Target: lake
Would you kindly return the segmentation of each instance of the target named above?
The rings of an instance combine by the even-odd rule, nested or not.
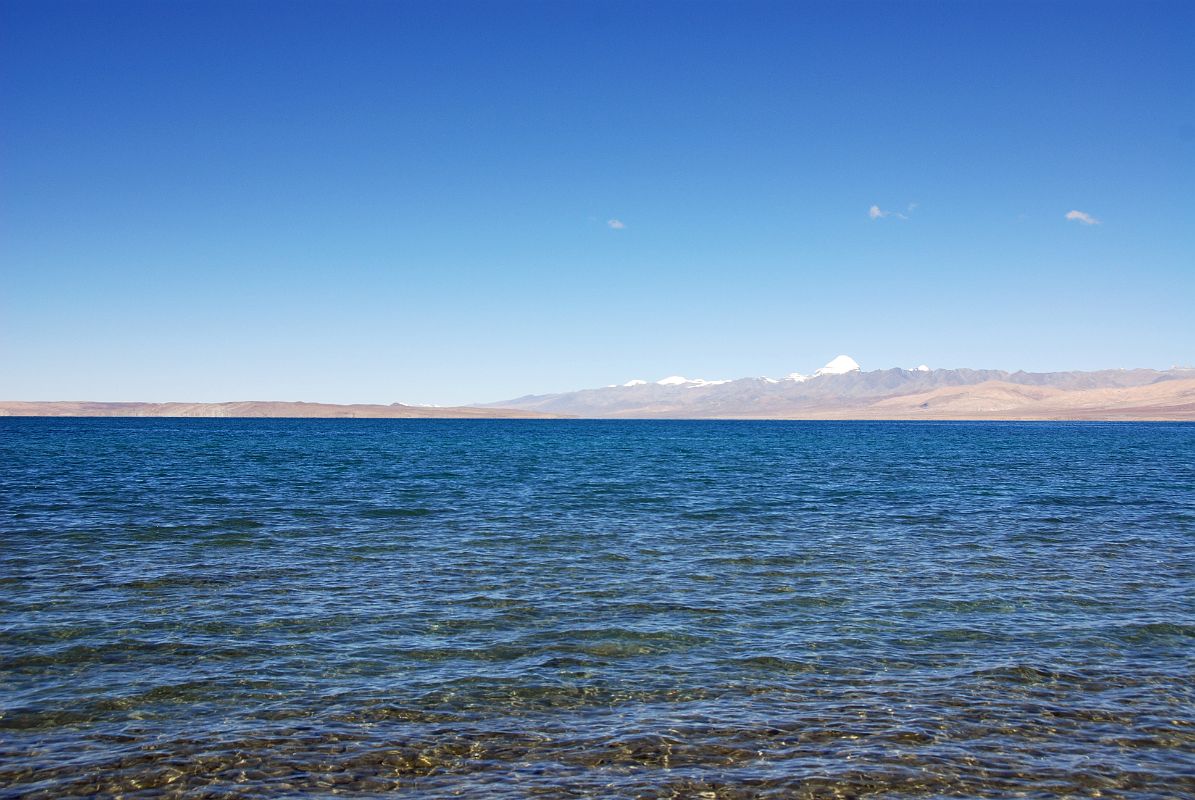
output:
[[[1173,797],[1195,793],[1195,424],[404,420],[38,419],[0,418],[0,790],[2,797],[384,795],[534,797]]]

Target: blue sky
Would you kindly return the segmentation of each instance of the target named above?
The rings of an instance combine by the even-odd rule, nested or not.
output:
[[[0,398],[12,399],[184,400],[295,399],[347,402],[464,403],[678,374],[711,379],[808,371],[845,352],[869,369],[920,364],[1042,370],[1192,364],[1195,346],[1195,3],[722,3],[11,2],[0,2]]]

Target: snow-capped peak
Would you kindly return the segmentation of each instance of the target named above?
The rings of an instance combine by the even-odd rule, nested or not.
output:
[[[911,371],[922,372],[927,372],[931,371],[928,365],[923,364],[916,367]]]
[[[833,359],[823,367],[814,372],[814,377],[818,377],[826,375],[839,375],[851,372],[856,372],[861,370],[860,365],[853,359],[846,355],[839,355]]]
[[[781,379],[767,378],[758,379],[770,383],[790,382],[801,383],[819,377],[829,375],[838,375],[861,371],[860,365],[849,356],[839,355],[811,375],[794,372]],[[656,386],[695,388],[708,387],[731,383],[731,380],[709,380],[698,378],[693,379],[678,375],[672,375],[653,382]],[[623,383],[620,387],[633,387],[647,385],[647,381],[636,379]],[[928,367],[921,366],[916,369],[928,372]]]
[[[707,386],[718,385],[730,382],[729,380],[719,380],[689,379],[682,376],[669,376],[656,382],[658,386],[685,386],[692,388]]]

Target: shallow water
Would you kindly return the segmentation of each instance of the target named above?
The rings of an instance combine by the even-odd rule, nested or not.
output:
[[[1195,793],[1195,425],[1168,424],[1,419],[0,430],[0,791],[4,797],[380,795],[398,789],[422,796],[548,797],[1181,796]]]

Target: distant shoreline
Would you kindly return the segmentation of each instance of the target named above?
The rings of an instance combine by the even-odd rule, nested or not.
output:
[[[1180,408],[1161,413],[1158,409],[1090,408],[1079,410],[1057,410],[1031,414],[1003,411],[956,413],[881,410],[876,408],[820,408],[803,414],[773,415],[748,414],[700,415],[643,414],[573,415],[554,414],[509,408],[479,407],[423,407],[419,406],[256,401],[213,403],[161,403],[62,401],[0,401],[0,417],[49,418],[149,418],[172,419],[195,418],[230,419],[473,419],[611,420],[738,421],[835,421],[899,422],[920,421],[962,422],[1195,422],[1195,408]]]

